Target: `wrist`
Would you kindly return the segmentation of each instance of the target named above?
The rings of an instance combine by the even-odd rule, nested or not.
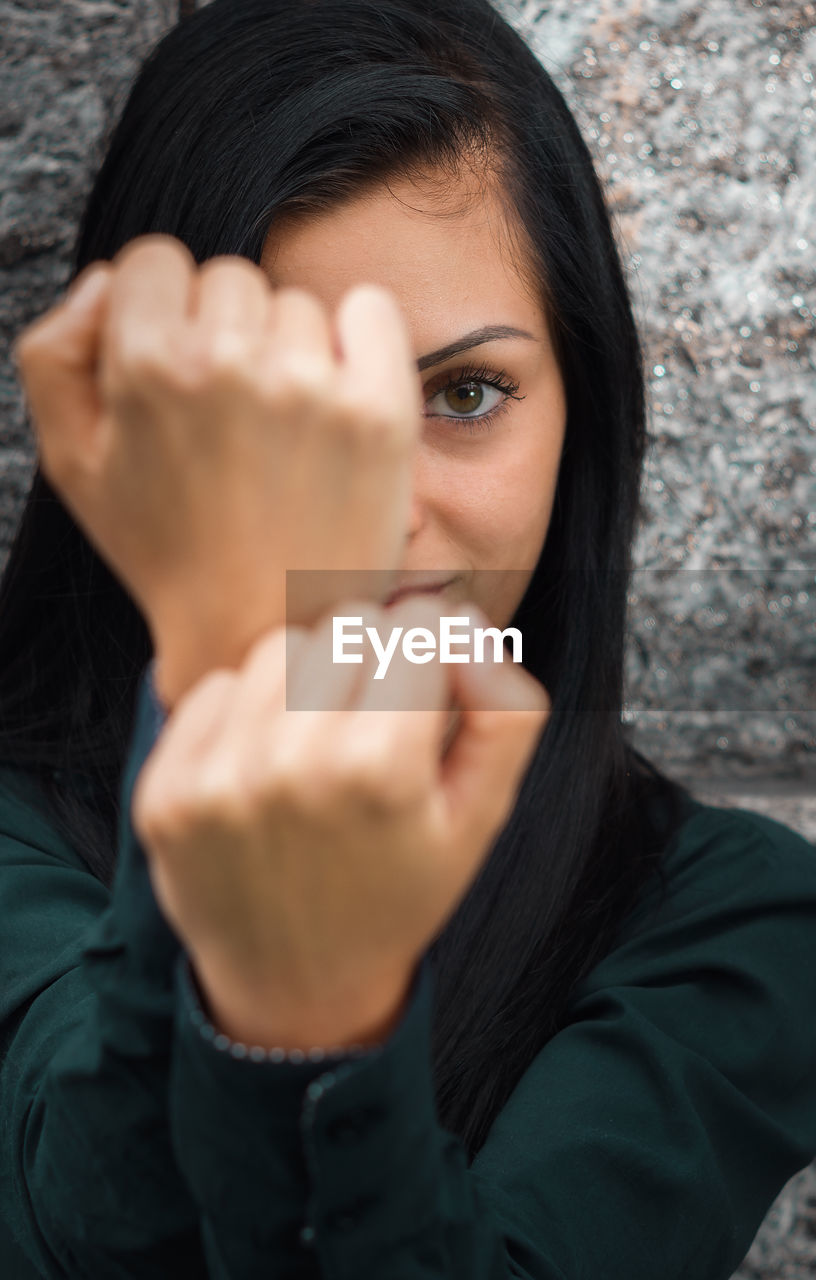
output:
[[[260,994],[252,998],[202,972],[204,967],[187,956],[188,971],[203,1014],[217,1034],[225,1035],[230,1041],[259,1047],[267,1052],[277,1051],[307,1055],[315,1048],[338,1053],[376,1048],[389,1038],[404,1016],[411,986],[411,976],[404,982],[375,997],[367,992],[365,1006],[352,1008],[328,1001],[321,1009],[299,1010],[289,1014],[273,1010],[273,1001]]]
[[[252,647],[265,633],[283,625],[283,618],[267,616],[263,621],[242,631],[233,630],[230,634],[211,635],[203,626],[193,635],[188,635],[177,628],[164,628],[156,634],[154,643],[153,680],[156,696],[168,715],[184,695],[208,674],[215,669],[238,671],[244,664]]]

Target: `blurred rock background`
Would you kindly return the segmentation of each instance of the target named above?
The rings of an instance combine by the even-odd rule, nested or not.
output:
[[[638,746],[679,770],[736,778],[772,773],[813,778],[816,753],[816,385],[814,370],[816,250],[816,5],[795,0],[708,0],[704,5],[665,0],[586,1],[579,5],[556,2],[511,7],[579,119],[608,192],[645,344],[650,377],[651,451],[646,470],[647,521],[641,533],[632,593],[628,718]]]
[[[606,188],[644,342],[649,389],[650,439],[644,494],[647,515],[639,535],[631,594],[625,719],[634,744],[708,800],[766,811],[816,841],[816,376],[816,4],[810,0],[549,0],[495,0],[496,6],[526,37],[571,104]],[[72,244],[83,201],[140,58],[192,2],[159,0],[0,0],[0,569],[34,470],[34,452],[7,346],[23,325],[49,307],[67,284]],[[771,1211],[738,1274],[739,1280],[806,1280],[816,1269],[816,1174],[810,1168],[792,1180]]]

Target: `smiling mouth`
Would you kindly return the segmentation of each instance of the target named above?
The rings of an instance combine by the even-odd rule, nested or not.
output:
[[[435,585],[424,586],[420,585],[414,587],[408,586],[401,588],[390,594],[384,601],[384,606],[389,606],[399,600],[409,595],[421,594],[438,595],[456,580],[452,579],[445,582]]]

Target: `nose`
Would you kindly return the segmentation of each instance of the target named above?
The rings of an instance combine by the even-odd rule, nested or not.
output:
[[[410,512],[407,531],[407,539],[409,542],[413,541],[421,529],[423,521],[423,514],[421,501],[415,489],[412,496]]]
[[[421,449],[418,449],[417,455],[412,478],[412,492],[406,539],[409,544],[415,539],[425,523],[427,512],[424,490],[424,470]]]

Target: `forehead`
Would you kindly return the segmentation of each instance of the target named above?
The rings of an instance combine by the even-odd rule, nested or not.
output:
[[[453,308],[465,323],[470,316],[480,323],[486,307],[492,319],[524,318],[527,325],[543,323],[528,258],[519,246],[525,241],[516,220],[509,216],[493,186],[469,171],[457,177],[439,174],[381,180],[327,211],[286,213],[273,223],[266,238],[261,263],[274,286],[298,286],[313,292],[333,311],[348,288],[360,282],[380,283],[394,293],[411,323],[420,326]]]

